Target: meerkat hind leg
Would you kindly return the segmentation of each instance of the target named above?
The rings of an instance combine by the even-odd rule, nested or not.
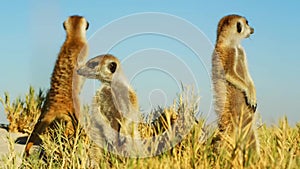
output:
[[[47,114],[46,115],[41,118],[43,119],[39,119],[39,120],[35,126],[33,132],[32,130],[32,134],[30,136],[25,148],[26,156],[29,156],[29,153],[30,149],[35,143],[40,142],[41,142],[41,140],[39,136],[39,134],[42,134],[49,125],[54,121],[55,117],[55,116]]]

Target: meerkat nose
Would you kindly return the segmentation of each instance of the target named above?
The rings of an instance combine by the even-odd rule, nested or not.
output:
[[[253,34],[254,32],[254,28],[251,27],[251,32],[249,33]]]
[[[78,68],[80,69],[77,69],[77,74],[82,75],[83,75],[83,73],[82,68]]]

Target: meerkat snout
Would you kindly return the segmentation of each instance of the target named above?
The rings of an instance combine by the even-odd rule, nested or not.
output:
[[[97,79],[97,72],[99,72],[94,70],[97,70],[97,66],[99,65],[99,62],[95,61],[90,61],[88,62],[77,70],[77,74],[85,77],[93,79]]]
[[[250,27],[250,34],[253,34],[254,32],[254,28]]]
[[[93,69],[100,64],[98,63],[100,62],[92,61],[87,63],[87,67]]]

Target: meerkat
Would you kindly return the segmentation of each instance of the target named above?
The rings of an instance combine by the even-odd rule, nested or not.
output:
[[[212,79],[214,88],[215,110],[219,118],[218,123],[219,129],[222,133],[226,131],[233,132],[239,124],[244,128],[254,123],[254,116],[257,106],[255,86],[248,70],[247,60],[245,51],[241,45],[241,41],[249,37],[254,33],[254,29],[250,27],[246,18],[238,15],[229,15],[222,18],[219,22],[217,32],[217,38],[215,48],[212,59]],[[250,126],[249,137],[252,144],[257,147],[254,130],[254,126]]]
[[[98,79],[101,83],[101,87],[97,91],[93,99],[92,108],[93,111],[91,117],[92,121],[98,124],[92,124],[91,132],[92,134],[94,129],[96,134],[105,140],[99,140],[103,143],[108,136],[108,140],[114,140],[109,145],[115,146],[125,144],[121,139],[120,134],[131,137],[136,139],[150,137],[158,133],[157,131],[159,126],[164,129],[167,129],[167,123],[174,124],[177,117],[174,112],[168,111],[157,118],[156,122],[148,125],[142,122],[142,117],[139,111],[139,107],[137,95],[128,82],[122,70],[120,61],[114,56],[109,54],[105,54],[96,57],[89,60],[85,65],[78,69],[77,73],[89,79]],[[99,120],[104,118],[104,122]]]
[[[124,137],[139,137],[137,125],[135,125],[135,122],[140,120],[138,101],[135,91],[132,88],[127,81],[123,73],[120,62],[117,58],[109,54],[104,54],[91,59],[83,66],[78,69],[76,73],[89,79],[96,79],[101,81],[101,87],[97,90],[93,99],[91,117],[91,121],[92,129],[90,129],[90,134],[98,140],[97,136],[101,136],[101,143],[107,144],[110,148],[121,147],[124,143]],[[97,130],[101,130],[93,133],[93,130]]]
[[[35,127],[30,136],[25,148],[26,155],[29,156],[29,151],[33,144],[41,141],[39,135],[43,133],[47,127],[49,127],[55,121],[66,121],[66,134],[69,135],[73,133],[76,126],[78,122],[78,112],[80,109],[78,94],[80,90],[80,82],[82,77],[79,77],[76,72],[78,66],[78,63],[84,61],[87,55],[88,50],[86,36],[86,32],[89,26],[89,24],[85,18],[81,16],[74,15],[69,17],[65,22],[64,20],[63,26],[66,32],[66,39],[60,50],[58,57],[55,64],[51,79],[51,86],[48,92],[46,100],[42,109],[41,114]]]

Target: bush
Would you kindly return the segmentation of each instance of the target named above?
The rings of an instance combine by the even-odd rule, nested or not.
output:
[[[4,98],[0,97],[0,101],[4,108],[5,113],[9,122],[8,131],[10,132],[14,132],[31,133],[38,118],[41,112],[42,107],[45,100],[45,95],[41,88],[37,94],[36,93],[32,86],[30,86],[29,91],[29,93],[25,95],[25,100],[23,100],[19,97],[18,97],[13,101],[11,103],[9,93],[5,92],[4,94]]]

